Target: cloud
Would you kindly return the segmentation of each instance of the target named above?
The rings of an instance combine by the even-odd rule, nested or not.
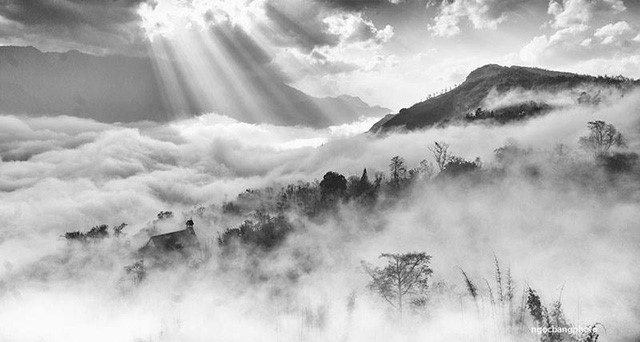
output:
[[[587,47],[591,45],[593,40],[591,38],[587,38],[580,42],[581,47],[582,46]]]
[[[625,21],[620,21],[614,24],[609,24],[602,27],[596,30],[594,34],[595,37],[602,39],[602,44],[608,45],[617,42],[619,38],[631,32],[632,32],[632,27]]]
[[[339,42],[339,37],[327,32],[326,27],[322,20],[324,16],[322,13],[322,7],[311,2],[307,3],[302,3],[296,2],[296,6],[280,6],[276,3],[269,3],[265,5],[265,11],[268,21],[265,25],[274,29],[270,38],[283,47],[297,48],[303,51],[308,52],[319,46],[336,46]]]
[[[172,1],[162,2],[157,7],[144,6],[144,24],[153,35],[162,37],[170,43],[172,39],[181,40],[171,35],[182,31],[184,26],[188,30],[216,32],[222,30],[228,35],[242,34],[250,38],[261,51],[259,52],[274,60],[269,66],[284,70],[288,80],[296,80],[303,76],[320,77],[329,74],[348,73],[358,70],[370,70],[376,65],[380,65],[387,57],[380,54],[381,47],[393,37],[394,33],[393,27],[389,25],[378,27],[360,10],[345,3],[295,0],[250,1],[245,7],[233,1],[213,2],[202,1],[191,3]]]
[[[354,43],[358,42],[368,44],[379,44],[387,42],[393,35],[393,28],[388,25],[383,29],[377,29],[371,21],[364,19],[361,13],[354,14],[348,13],[343,13],[325,17],[323,21],[327,26],[326,31],[331,34],[338,36],[343,43]]]
[[[105,30],[111,30],[113,24],[121,23],[125,24],[138,19],[134,12],[140,4],[147,2],[143,0],[120,0],[104,2],[99,0],[81,1],[75,0],[53,1],[48,0],[20,1],[9,0],[3,2],[0,11],[3,17],[29,25],[40,26],[52,26],[63,25],[69,27],[75,27],[87,24]]]
[[[112,127],[108,125],[88,120],[68,117],[42,118],[36,119],[20,118],[9,116],[2,116],[0,120],[0,160],[6,161],[19,160],[28,160],[34,155],[48,151],[72,148],[77,147],[94,139],[98,133]]]
[[[170,35],[172,31],[190,27],[195,30],[214,29],[218,26],[231,26],[228,32],[260,30],[263,48],[271,53],[278,49],[295,49],[316,64],[311,66],[327,65],[326,70],[346,70],[347,57],[340,61],[330,62],[331,58],[321,62],[312,55],[314,49],[321,48],[324,55],[330,54],[327,50],[340,44],[381,44],[391,38],[394,30],[389,26],[377,29],[371,21],[366,19],[361,11],[365,7],[387,4],[392,5],[398,1],[372,1],[364,3],[359,1],[309,1],[255,0],[241,4],[233,1],[210,2],[206,1],[141,0],[91,1],[65,0],[61,1],[41,0],[27,2],[10,0],[0,3],[0,42],[9,45],[33,45],[45,51],[63,51],[74,49],[100,54],[107,53],[142,54],[146,53],[147,40],[157,35]]]
[[[559,1],[553,0],[549,2],[548,13],[552,18],[545,27],[552,29],[551,33],[539,35],[535,37],[521,49],[519,56],[524,62],[574,70],[575,65],[586,65],[588,60],[598,60],[614,58],[624,58],[636,54],[640,46],[635,45],[626,39],[632,32],[632,26],[621,18],[622,13],[627,10],[623,2],[618,0],[571,0]],[[618,49],[611,49],[611,44],[616,44]],[[579,72],[594,72],[592,68]],[[594,71],[599,74],[604,71]]]
[[[497,29],[498,25],[505,21],[509,14],[525,2],[521,0],[456,0],[452,1],[441,1],[439,7],[439,12],[434,19],[435,24],[429,25],[429,29],[434,36],[447,37],[453,36],[458,34],[462,31],[460,27],[462,20],[467,19],[475,29]],[[434,1],[428,4],[434,5]]]
[[[96,52],[103,52],[108,50],[123,51],[140,50],[144,39],[143,35],[138,26],[140,18],[137,13],[139,6],[148,0],[126,0],[106,1],[92,0],[88,1],[68,0],[55,1],[47,0],[22,1],[17,0],[8,0],[0,3],[0,25],[0,40],[5,43],[26,44],[34,44],[47,50],[65,50],[79,48]]]
[[[212,114],[166,124],[108,125],[72,118],[51,119],[1,116],[0,138],[13,131],[2,143],[49,140],[51,148],[22,161],[0,162],[0,181],[10,180],[14,187],[0,195],[0,267],[0,321],[5,322],[0,339],[66,341],[200,340],[211,336],[225,340],[330,340],[347,335],[351,341],[391,340],[461,340],[493,341],[504,329],[491,315],[467,315],[477,308],[455,289],[451,306],[430,305],[428,319],[421,318],[412,330],[394,323],[382,304],[367,291],[367,275],[357,271],[360,260],[376,261],[380,252],[426,251],[433,256],[434,280],[458,288],[462,285],[456,264],[468,271],[475,281],[493,274],[492,249],[511,271],[519,290],[528,285],[542,292],[545,303],[557,298],[559,286],[566,282],[563,303],[567,313],[580,311],[579,319],[606,324],[609,339],[629,340],[638,336],[638,273],[634,266],[639,238],[635,223],[640,219],[636,181],[617,185],[614,180],[583,177],[574,170],[588,172],[577,152],[575,163],[534,162],[539,173],[532,179],[521,176],[520,165],[507,167],[505,177],[478,184],[449,182],[419,186],[405,201],[360,215],[346,205],[337,220],[321,223],[295,218],[304,228],[273,253],[258,258],[261,281],[242,273],[240,263],[222,270],[217,258],[197,268],[175,266],[164,269],[149,269],[145,281],[135,287],[127,283],[123,266],[134,262],[135,234],[148,226],[159,210],[174,210],[176,219],[160,229],[172,230],[182,225],[183,218],[193,215],[200,238],[213,240],[222,229],[238,224],[220,213],[220,204],[246,189],[320,178],[328,169],[351,175],[360,173],[363,167],[385,171],[392,156],[400,154],[412,168],[429,155],[425,148],[435,140],[449,141],[453,152],[467,158],[482,157],[486,165],[493,163],[493,151],[511,137],[542,154],[561,141],[576,151],[577,138],[586,133],[585,122],[597,118],[613,123],[630,137],[630,149],[637,152],[637,118],[629,113],[640,105],[638,92],[597,106],[565,109],[513,125],[493,126],[485,125],[451,126],[374,138],[344,126],[325,130],[246,124]],[[116,224],[127,221],[126,237],[77,247],[58,237],[66,231],[83,230],[100,223]],[[89,131],[92,135],[79,145],[66,145],[66,140]],[[309,328],[304,317],[322,318],[321,328]],[[302,274],[293,282],[284,278],[293,273]],[[465,326],[460,328],[461,309],[465,315]],[[202,205],[201,217],[193,208]],[[53,316],[47,307],[59,308]],[[21,147],[2,145],[7,150]],[[479,290],[486,299],[486,287]],[[301,260],[310,263],[296,267]]]
[[[396,5],[404,2],[408,0],[316,0],[316,1],[327,4],[333,7],[350,10],[362,10],[368,8],[374,8],[383,6],[391,4],[392,5]]]
[[[557,30],[556,32],[549,36],[545,35],[534,37],[532,41],[523,47],[520,52],[520,56],[524,61],[531,62],[535,62],[540,60],[553,59],[558,54],[564,54],[568,50],[574,50],[580,48],[588,47],[591,41],[587,39],[589,27],[586,25],[574,25]]]
[[[294,6],[277,7],[273,4],[269,4],[265,7],[267,16],[270,22],[264,24],[274,27],[276,34],[273,38],[276,42],[280,42],[284,48],[299,48],[303,51],[308,52],[316,48],[334,47],[340,44],[380,44],[388,41],[393,35],[393,29],[390,25],[378,30],[371,20],[366,19],[362,12],[342,11],[328,11],[314,4],[301,3]]]
[[[572,71],[588,73],[592,74],[621,75],[629,77],[640,78],[637,72],[640,68],[640,55],[636,54],[635,55],[621,56],[609,56],[597,57],[577,62],[572,67]]]
[[[622,0],[550,0],[548,8],[548,14],[554,16],[550,23],[552,27],[560,29],[576,25],[584,25],[588,24],[596,17],[623,12],[626,8]]]
[[[326,12],[322,12],[309,20],[301,20],[297,22],[307,22],[311,27],[286,31],[291,35],[302,37],[301,41],[312,41],[314,44],[303,44],[299,50],[283,52],[291,58],[300,57],[299,61],[303,63],[308,62],[311,68],[307,68],[306,72],[313,73],[316,69],[322,73],[348,72],[358,69],[365,69],[377,59],[377,50],[394,36],[393,26],[387,25],[383,28],[377,28],[372,21],[367,19],[362,12]],[[308,36],[307,32],[316,32],[317,37],[325,37],[320,39],[309,40],[303,38]],[[288,50],[297,46],[288,45]],[[281,63],[285,69],[286,64]]]
[[[394,28],[388,24],[383,28],[378,28],[360,12],[331,12],[318,18],[321,24],[319,32],[332,39],[325,39],[331,44],[316,44],[312,46],[303,45],[301,49],[291,45],[277,53],[276,62],[289,75],[294,75],[294,80],[303,77],[310,77],[372,70],[388,62],[391,56],[381,54],[380,50],[394,35]]]
[[[637,43],[621,39],[621,36],[610,36],[593,38],[592,30],[584,29],[578,26],[574,26],[559,30],[550,36],[542,35],[534,38],[520,50],[518,57],[523,62],[548,68],[554,68],[581,73],[602,75],[607,74],[624,75],[630,77],[639,77],[638,72],[640,65],[637,57],[640,47]],[[612,49],[610,44],[616,44],[616,48]]]

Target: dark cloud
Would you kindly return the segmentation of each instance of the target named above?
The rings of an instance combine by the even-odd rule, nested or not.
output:
[[[326,1],[272,0],[266,4],[265,10],[268,20],[265,24],[264,30],[275,45],[288,49],[281,57],[280,62],[289,65],[305,65],[304,70],[297,70],[293,74],[300,74],[313,73],[317,75],[348,73],[364,67],[345,56],[344,51],[346,46],[368,46],[373,59],[377,47],[389,40],[393,33],[393,27],[378,27],[370,20],[365,11],[355,10],[360,6],[377,3],[390,3],[389,0],[379,1],[349,2]]]
[[[503,15],[520,10],[523,6],[530,2],[526,0],[503,0],[499,1],[496,1],[494,5],[489,7],[487,15],[492,18],[498,18]]]
[[[276,33],[274,37],[282,45],[293,47],[297,47],[306,52],[310,51],[317,47],[332,47],[337,45],[343,40],[348,43],[353,43],[371,40],[376,38],[378,30],[370,21],[366,20],[362,17],[358,17],[358,20],[352,24],[353,26],[348,35],[344,36],[337,32],[330,32],[326,15],[319,15],[317,11],[311,9],[302,13],[296,13],[296,18],[293,13],[288,13],[272,5],[267,5],[266,12],[269,18],[276,28]],[[349,20],[346,15],[343,20]]]
[[[95,53],[116,53],[135,54],[144,52],[147,36],[140,24],[142,19],[138,13],[139,6],[146,4],[153,6],[158,5],[158,0],[36,0],[29,1],[14,0],[0,0],[0,45],[32,45],[42,50],[48,51],[52,50],[61,51],[75,49]],[[344,38],[340,34],[327,31],[327,24],[324,20],[327,16],[386,5],[392,6],[405,0],[369,0],[365,1],[333,0],[301,1],[270,0],[265,3],[263,9],[268,21],[255,23],[262,27],[275,46],[296,48],[308,54],[315,48],[337,46]],[[364,41],[375,38],[376,28],[363,22],[350,38],[349,42]],[[213,17],[208,11],[204,16],[205,21],[212,21]]]
[[[311,51],[314,47],[323,46],[336,46],[339,42],[339,37],[326,32],[325,25],[319,15],[320,7],[313,4],[304,5],[305,11],[296,11],[296,13],[289,13],[286,7],[278,7],[271,3],[266,5],[265,9],[268,17],[275,28],[274,36],[273,37],[280,45],[293,46],[298,47],[306,51]]]
[[[0,12],[5,18],[31,26],[58,26],[75,27],[81,25],[90,25],[103,30],[110,30],[114,24],[122,24],[137,20],[138,16],[134,13],[136,8],[147,0],[91,0],[87,1],[71,0],[62,1],[42,0],[23,1],[19,0],[7,0],[0,3]]]
[[[316,0],[317,2],[331,6],[337,8],[352,10],[361,10],[367,8],[373,8],[401,3],[407,0]]]
[[[117,51],[128,49],[140,43],[142,39],[142,35],[138,25],[140,18],[136,11],[142,3],[149,3],[151,0],[31,0],[27,1],[17,0],[1,0],[0,5],[0,18],[5,18],[0,23],[0,38],[6,41],[31,43],[35,41],[41,44],[58,44],[68,48],[87,46],[92,50],[112,49]]]

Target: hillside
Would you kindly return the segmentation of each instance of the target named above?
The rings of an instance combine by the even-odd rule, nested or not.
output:
[[[371,131],[376,132],[394,129],[406,129],[411,130],[461,120],[473,120],[481,118],[490,118],[499,122],[504,122],[543,113],[552,109],[551,104],[532,102],[526,99],[509,107],[496,108],[489,111],[482,107],[484,101],[491,92],[503,93],[513,90],[528,90],[555,93],[565,90],[571,90],[583,85],[597,85],[605,87],[624,87],[640,83],[619,77],[613,78],[597,77],[518,66],[506,67],[493,64],[481,67],[470,73],[464,82],[455,88],[441,95],[416,104],[409,108],[404,108],[391,117],[386,117],[372,127]]]
[[[182,108],[172,109],[150,59],[120,56],[96,56],[74,51],[63,53],[42,52],[32,47],[20,47],[6,46],[0,48],[0,114],[48,115],[69,115],[93,119],[103,122],[131,122],[147,120],[163,122],[177,117],[176,112],[188,115],[195,115],[208,112],[217,112],[244,122],[321,127],[354,121],[361,116],[380,116],[389,113],[389,109],[369,106],[358,98],[347,96],[320,98],[310,96],[277,79],[268,79],[268,86],[261,87],[251,95],[261,113],[248,111],[239,94],[231,94],[225,98],[226,102],[199,101],[193,96],[185,96]],[[260,74],[251,79],[254,84],[267,84]],[[181,75],[184,82],[190,75]],[[211,70],[213,79],[215,71]]]

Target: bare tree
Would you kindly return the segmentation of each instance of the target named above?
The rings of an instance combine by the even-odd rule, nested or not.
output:
[[[449,145],[443,142],[434,142],[434,146],[428,147],[429,151],[431,151],[435,159],[437,165],[441,172],[444,169],[446,165],[451,158],[451,156],[448,151]]]
[[[402,316],[403,308],[404,303],[419,295],[424,294],[428,287],[428,279],[433,272],[429,265],[432,257],[423,253],[409,253],[405,254],[381,254],[381,258],[387,259],[387,265],[383,268],[371,266],[363,262],[363,267],[371,279],[369,286],[371,290],[376,292]]]
[[[603,121],[597,120],[599,121],[592,121],[588,122],[588,127],[590,131],[589,135],[580,138],[579,142],[582,148],[591,153],[597,158],[606,155],[612,146],[620,147],[624,147],[625,145],[624,139],[622,135],[614,126]]]

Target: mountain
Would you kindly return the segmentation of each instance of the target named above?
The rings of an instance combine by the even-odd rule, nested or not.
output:
[[[267,84],[264,77],[254,76],[249,82],[257,85],[251,95],[255,110],[249,110],[245,103],[248,95],[241,95],[229,90],[223,101],[202,101],[189,94],[185,94],[181,109],[172,107],[152,60],[148,58],[120,56],[95,56],[73,50],[65,53],[43,52],[31,47],[0,46],[0,113],[7,114],[46,115],[71,115],[109,123],[118,122],[131,122],[147,120],[161,122],[176,118],[178,114],[195,115],[202,113],[215,112],[229,116],[244,122],[320,127],[351,122],[362,116],[380,116],[389,113],[389,109],[369,106],[357,97],[346,96],[319,98],[310,96],[288,85],[278,78],[270,78]],[[180,75],[181,86],[192,75]],[[210,70],[212,79],[216,79],[215,70]]]
[[[640,85],[640,83],[623,77],[598,77],[526,67],[516,66],[508,67],[492,64],[477,69],[470,73],[463,83],[451,90],[440,95],[401,110],[397,114],[385,117],[371,128],[371,132],[382,132],[395,129],[404,129],[411,130],[458,121],[468,121],[488,119],[499,122],[505,122],[548,112],[554,108],[552,104],[523,98],[518,102],[514,102],[507,106],[496,108],[481,108],[490,94],[495,93],[506,93],[513,90],[555,93],[567,90],[575,90],[582,86],[595,86],[625,88],[631,86]],[[576,101],[598,101],[598,94],[591,94],[583,92],[580,97],[576,96]]]

